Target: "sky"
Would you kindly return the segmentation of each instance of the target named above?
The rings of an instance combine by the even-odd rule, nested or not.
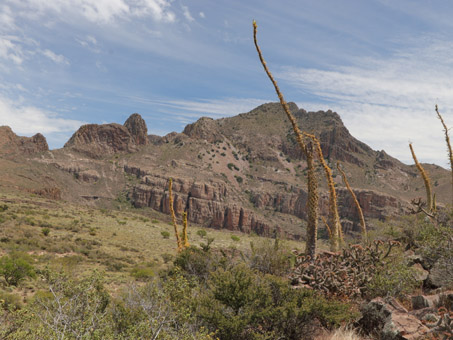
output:
[[[309,111],[332,110],[337,112],[352,135],[377,150],[382,150],[408,164],[413,163],[407,143],[412,142],[419,161],[447,167],[447,154],[442,128],[434,109],[437,103],[448,127],[453,125],[453,6],[450,1],[394,0],[273,0],[0,0],[0,125],[9,125],[18,135],[29,136],[39,132],[45,135],[51,148],[60,148],[83,123],[123,123],[131,113],[139,112],[147,123],[149,133],[163,135],[173,131],[181,132],[185,125],[205,116],[220,118],[247,112],[264,103],[278,101],[277,97],[259,62],[253,43],[252,20],[257,20],[259,42],[265,58],[287,100]]]

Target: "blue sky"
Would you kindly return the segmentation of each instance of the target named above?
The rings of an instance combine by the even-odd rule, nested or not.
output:
[[[412,141],[420,161],[446,165],[446,152],[440,123],[435,117],[434,104],[438,104],[448,125],[453,126],[453,8],[450,1],[385,0],[325,1],[206,0],[0,0],[0,125],[9,125],[20,135],[45,134],[52,149],[61,147],[82,123],[124,122],[131,113],[139,112],[146,121],[150,133],[162,135],[172,131],[182,131],[183,127],[202,116],[217,118],[246,112],[265,102],[278,100],[259,63],[253,44],[252,20],[257,19],[259,40],[264,54],[287,99],[308,110],[333,110],[338,112],[353,135],[378,150],[382,149],[403,161],[411,163],[408,141]]]

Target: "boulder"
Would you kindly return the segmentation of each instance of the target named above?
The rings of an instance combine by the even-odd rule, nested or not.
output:
[[[413,340],[418,339],[425,335],[429,330],[422,322],[412,315],[399,303],[393,298],[386,298],[386,299],[379,297],[368,303],[362,310],[362,318],[358,321],[363,330],[369,333],[377,332],[380,339],[393,340]]]
[[[446,257],[440,259],[430,268],[429,275],[427,279],[427,285],[433,287],[447,287],[453,284],[453,259]]]

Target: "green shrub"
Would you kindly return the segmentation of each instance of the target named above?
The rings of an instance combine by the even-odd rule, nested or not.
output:
[[[47,227],[46,227],[41,230],[41,231],[44,236],[48,236],[50,233],[50,229]]]
[[[130,275],[135,278],[140,280],[144,280],[149,279],[155,276],[154,267],[153,265],[145,264],[136,266],[131,270]]]
[[[197,231],[197,235],[201,237],[202,238],[206,237],[207,233],[206,230],[201,229]]]
[[[206,281],[209,276],[211,271],[215,270],[219,263],[219,259],[209,250],[205,250],[201,249],[192,246],[185,249],[177,255],[174,261],[174,265],[182,270],[185,274],[196,278],[201,281]]]
[[[27,277],[35,278],[35,272],[32,265],[32,259],[28,254],[19,252],[11,252],[11,253],[0,258],[0,273],[4,278],[7,284],[16,286],[23,280]]]
[[[248,262],[250,267],[266,274],[282,276],[288,273],[292,265],[292,260],[294,256],[284,242],[276,238],[273,242],[271,240],[265,239],[256,244],[251,241],[251,253],[245,255],[248,255]]]
[[[169,262],[174,259],[173,255],[167,253],[163,253],[162,255],[161,253],[161,256],[165,264]]]
[[[220,268],[215,271],[208,282],[208,289],[201,298],[197,310],[198,315],[208,329],[217,331],[216,336],[223,340],[274,339],[310,339],[316,319],[325,327],[332,327],[337,326],[344,322],[350,322],[357,314],[352,313],[349,305],[339,302],[329,301],[317,295],[312,291],[301,289],[295,290],[290,287],[285,279],[270,275],[255,272],[244,264],[239,264],[225,270]]]
[[[0,291],[0,308],[6,310],[16,310],[21,308],[22,306],[21,298],[20,296],[15,294],[2,291]]]
[[[376,272],[366,287],[366,296],[370,299],[377,297],[391,296],[400,298],[407,294],[412,293],[417,286],[414,270],[408,266],[406,262],[400,257],[394,256],[386,262],[380,270]]]
[[[162,231],[161,234],[164,239],[169,239],[170,235],[171,234],[167,231]]]
[[[239,242],[240,240],[240,238],[236,235],[231,235],[231,239],[236,242]]]

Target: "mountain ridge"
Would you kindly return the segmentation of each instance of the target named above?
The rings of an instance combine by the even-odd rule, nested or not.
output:
[[[162,137],[147,134],[146,124],[139,114],[134,114],[122,125],[116,123],[99,125],[89,123],[77,130],[63,148],[51,151],[38,148],[36,154],[28,154],[18,149],[14,161],[16,165],[9,170],[5,157],[1,156],[0,163],[6,171],[6,177],[0,181],[0,186],[38,192],[51,192],[58,188],[62,199],[90,205],[115,205],[121,196],[138,208],[151,208],[165,213],[169,213],[167,183],[169,177],[174,178],[175,210],[178,215],[187,209],[189,220],[205,226],[295,238],[303,237],[306,198],[305,161],[292,133],[291,127],[278,103],[266,103],[248,112],[232,117],[215,119],[204,117],[186,126],[181,133],[174,132]],[[334,173],[342,221],[347,230],[358,230],[358,217],[334,167],[336,161],[340,161],[364,209],[366,219],[383,219],[403,213],[408,209],[410,200],[423,193],[423,184],[415,168],[404,164],[382,151],[375,151],[352,136],[337,113],[330,111],[307,112],[290,102],[291,108],[301,129],[318,135],[323,152]],[[450,187],[448,172],[440,167],[428,166],[438,193],[438,202],[447,202]],[[323,173],[318,171],[321,188],[320,210],[323,215],[327,214],[327,195]]]

